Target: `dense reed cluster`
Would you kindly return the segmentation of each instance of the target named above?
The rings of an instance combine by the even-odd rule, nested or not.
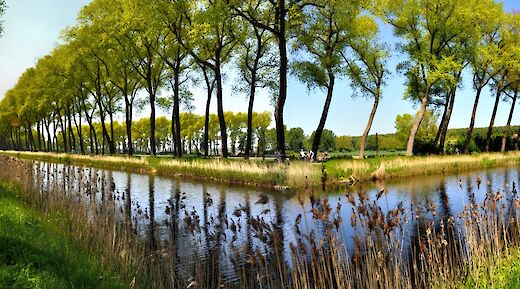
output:
[[[150,181],[149,204],[141,204],[128,190],[119,190],[108,172],[92,169],[39,162],[20,161],[9,157],[1,157],[0,163],[9,169],[0,171],[0,181],[20,186],[20,198],[47,214],[60,214],[63,219],[62,228],[93,254],[103,257],[101,262],[125,277],[129,286],[135,288],[430,288],[457,288],[466,284],[478,284],[485,275],[491,287],[496,282],[492,277],[499,260],[520,244],[520,226],[517,215],[520,203],[514,182],[499,191],[489,190],[481,203],[473,194],[461,213],[451,214],[445,188],[440,191],[440,204],[427,198],[423,201],[412,201],[410,207],[400,203],[388,210],[383,210],[380,205],[387,193],[384,189],[372,197],[361,190],[356,193],[346,192],[342,202],[333,203],[326,197],[319,197],[310,189],[302,190],[297,199],[301,211],[294,220],[284,220],[283,208],[275,200],[277,196],[261,194],[258,198],[228,209],[223,198],[215,199],[203,188],[201,211],[186,202],[187,196],[179,187],[172,188],[172,194],[164,207],[156,207],[154,183]],[[342,210],[350,210],[350,220],[344,220]],[[292,234],[288,234],[284,226],[292,227]],[[159,218],[163,211],[166,217]]]

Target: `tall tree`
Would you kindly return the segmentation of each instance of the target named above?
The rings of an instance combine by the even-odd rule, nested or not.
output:
[[[476,93],[471,115],[469,127],[467,132],[463,150],[464,153],[469,153],[469,148],[471,143],[480,97],[483,90],[488,84],[501,70],[494,69],[494,65],[501,56],[504,43],[500,41],[500,32],[503,27],[502,23],[505,16],[502,9],[496,5],[491,5],[489,9],[480,11],[480,13],[488,13],[480,18],[478,24],[478,29],[472,42],[472,50],[467,57],[471,66],[473,75],[472,80],[473,87]]]
[[[312,145],[312,150],[316,159],[331,102],[336,79],[344,74],[342,53],[347,46],[349,40],[358,37],[358,31],[374,29],[374,25],[366,17],[359,18],[361,9],[356,3],[332,0],[325,0],[321,1],[313,1],[314,5],[306,8],[303,14],[304,23],[297,32],[296,49],[302,53],[310,55],[310,59],[295,61],[294,66],[294,72],[300,80],[307,84],[310,89],[317,87],[326,90],[326,97],[318,126],[314,134]],[[358,27],[365,23],[364,27]]]
[[[183,13],[189,25],[187,33],[181,34],[177,33],[177,39],[196,61],[213,72],[216,84],[217,112],[219,122],[221,138],[221,153],[224,158],[228,158],[228,145],[227,128],[224,114],[223,103],[223,86],[222,67],[230,60],[237,42],[236,30],[234,28],[236,25],[236,18],[230,13],[230,9],[226,0],[215,0],[213,1],[208,1],[204,6],[196,3],[192,5],[182,7],[186,9]]]
[[[300,0],[271,0],[267,1],[259,0],[248,0],[244,1],[238,0],[225,0],[231,3],[235,13],[254,26],[269,31],[277,41],[279,57],[279,91],[275,103],[274,115],[276,128],[277,148],[283,159],[285,156],[285,130],[283,114],[287,96],[288,62],[288,51],[287,44],[292,28],[301,24],[300,14],[302,9],[308,5],[312,5],[312,2],[307,2]]]
[[[132,124],[134,103],[137,93],[140,88],[141,81],[133,64],[135,59],[131,44],[121,31],[116,28],[115,22],[119,21],[117,17],[122,17],[118,13],[122,10],[121,2],[117,1],[97,0],[83,8],[78,18],[79,24],[82,30],[85,30],[96,38],[100,40],[101,51],[97,54],[98,58],[101,62],[112,85],[116,87],[124,100],[127,151],[129,155],[133,155]]]
[[[382,44],[377,43],[377,29],[370,33],[365,30],[365,35],[349,41],[349,45],[352,55],[350,56],[344,53],[342,55],[346,63],[347,73],[351,81],[352,87],[364,95],[369,95],[374,101],[369,117],[367,125],[362,135],[360,142],[360,149],[359,154],[360,158],[364,158],[364,153],[367,140],[382,94],[382,87],[384,84],[384,80],[388,72],[385,68],[386,60],[389,57],[388,52]]]
[[[420,107],[416,115],[414,123],[410,131],[406,155],[413,155],[415,137],[423,119],[426,110],[431,101],[431,88],[441,80],[449,86],[455,82],[452,71],[461,69],[460,64],[455,58],[446,51],[453,45],[457,45],[461,39],[466,39],[466,35],[475,29],[474,25],[477,21],[479,16],[478,12],[488,6],[483,4],[492,1],[460,0],[453,1],[437,0],[432,1],[420,0],[401,0],[397,1],[383,1],[386,5],[380,5],[379,10],[384,15],[384,19],[394,27],[395,34],[403,39],[401,47],[403,52],[408,55],[408,60],[400,65],[407,78],[407,97],[420,102]]]
[[[156,101],[159,89],[163,86],[165,78],[165,63],[159,53],[164,49],[166,32],[148,24],[148,18],[160,17],[158,12],[150,8],[149,2],[144,0],[129,0],[124,3],[115,23],[114,28],[121,33],[127,40],[135,60],[132,64],[137,74],[141,77],[142,85],[148,93],[148,100],[150,108],[150,133],[149,142],[150,152],[153,156],[157,154],[157,146],[155,137],[156,117]]]
[[[277,84],[274,75],[276,70],[277,62],[274,54],[272,50],[272,36],[264,29],[257,26],[243,24],[237,28],[249,31],[249,37],[242,37],[239,41],[238,55],[239,54],[238,66],[241,76],[240,84],[244,80],[246,85],[237,85],[238,90],[242,92],[248,93],[248,110],[247,117],[246,140],[244,151],[245,158],[249,158],[252,153],[253,141],[253,113],[255,97],[259,88],[266,88],[269,90],[274,90]]]

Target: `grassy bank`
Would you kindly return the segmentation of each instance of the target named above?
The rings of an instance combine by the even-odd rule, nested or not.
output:
[[[324,176],[321,164],[290,160],[290,164],[283,164],[273,161],[230,159],[203,159],[199,158],[183,159],[174,159],[167,157],[151,157],[97,156],[45,153],[2,151],[0,155],[6,155],[26,159],[83,165],[101,168],[146,173],[151,173],[166,176],[175,176],[219,182],[275,188],[301,188],[307,186],[320,186]],[[517,165],[520,161],[520,151],[514,151],[506,153],[484,153],[472,155],[422,156],[411,157],[399,156],[389,156],[377,158],[360,159],[340,159],[330,160],[325,163],[325,168],[327,184],[332,185],[354,181],[363,182],[378,179],[394,179],[407,177],[457,173],[470,170]]]
[[[364,181],[374,179],[393,179],[417,176],[422,176],[463,172],[472,170],[516,165],[520,163],[520,151],[513,151],[505,153],[483,153],[471,155],[448,155],[416,156],[412,157],[400,156],[367,159],[363,160],[333,160],[327,163],[326,168],[329,175],[332,179],[340,181],[352,177],[360,181]]]
[[[515,289],[520,288],[520,248],[513,248],[509,250],[509,254],[504,256],[495,263],[486,262],[480,270],[476,270],[475,276],[470,277],[455,286],[455,287],[463,289],[484,288],[492,288]]]
[[[23,204],[13,191],[0,184],[0,288],[127,288],[120,280],[101,268],[99,262],[82,249],[60,228],[59,215],[55,214],[45,216]]]

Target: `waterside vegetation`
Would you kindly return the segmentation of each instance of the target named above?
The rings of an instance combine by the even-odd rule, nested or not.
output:
[[[405,177],[450,174],[473,170],[517,165],[520,161],[520,151],[513,151],[502,153],[483,153],[472,155],[417,156],[413,157],[399,156],[391,156],[363,159],[342,159],[330,160],[324,163],[312,163],[296,160],[281,162],[274,159],[269,160],[255,159],[207,159],[195,158],[173,159],[169,157],[137,156],[133,157],[121,156],[98,156],[33,152],[0,151],[0,155],[4,155],[23,159],[45,161],[102,168],[106,169],[155,174],[165,176],[205,180],[216,182],[254,186],[285,190],[290,189],[314,188],[322,185],[335,186],[345,183],[351,184],[361,182],[405,178]]]
[[[108,289],[115,288],[128,288],[123,280],[106,267],[102,267],[101,255],[92,256],[80,246],[73,236],[67,230],[70,220],[66,212],[60,211],[45,213],[33,209],[19,198],[19,188],[0,184],[0,288],[25,288],[30,289],[43,288],[104,288]]]
[[[298,202],[303,212],[294,219],[294,239],[289,242],[288,257],[284,250],[284,238],[279,221],[279,213],[254,215],[248,205],[236,207],[232,215],[226,215],[222,206],[204,195],[205,209],[215,206],[218,216],[200,216],[184,205],[182,192],[175,192],[168,201],[169,220],[165,225],[168,231],[166,240],[159,239],[152,207],[149,213],[149,223],[144,223],[128,209],[129,197],[128,192],[117,192],[97,173],[92,177],[88,170],[42,165],[28,161],[22,161],[3,156],[0,161],[12,169],[0,171],[1,182],[21,185],[18,197],[39,210],[46,212],[63,212],[62,218],[65,225],[60,227],[68,232],[95,254],[101,254],[103,263],[130,280],[134,288],[396,288],[458,288],[475,284],[491,288],[502,285],[513,289],[518,280],[515,269],[517,251],[520,245],[520,224],[518,220],[520,205],[515,183],[510,184],[506,190],[486,193],[486,198],[480,203],[470,194],[470,201],[459,214],[454,215],[450,212],[446,191],[441,190],[440,204],[427,199],[408,207],[400,203],[384,212],[378,203],[384,200],[384,191],[373,197],[362,192],[346,194],[346,200],[333,206],[326,197],[298,195]],[[350,207],[352,211],[350,222],[356,233],[352,236],[346,236],[342,226],[341,210]],[[199,258],[191,259],[181,258],[177,242],[193,241],[191,248]],[[223,264],[229,264],[235,273],[233,278],[225,278]],[[271,202],[270,196],[262,195],[256,204],[261,207]],[[354,251],[347,251],[343,238],[353,238]],[[198,244],[207,244],[208,250],[197,252]],[[146,237],[137,239],[143,229]],[[127,195],[122,204],[118,202],[123,195]]]

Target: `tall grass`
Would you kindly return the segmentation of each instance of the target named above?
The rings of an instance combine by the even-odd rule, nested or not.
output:
[[[345,180],[351,177],[357,180],[362,181],[380,179],[390,179],[420,176],[443,174],[454,173],[478,169],[509,166],[516,165],[520,162],[520,151],[512,151],[505,153],[484,153],[472,155],[419,156],[413,157],[403,157],[405,156],[393,157],[377,158],[362,160],[334,160],[327,164],[327,168],[329,175]]]
[[[9,170],[0,170],[0,180],[19,184],[22,188],[20,197],[41,211],[63,215],[61,228],[80,242],[87,249],[105,257],[100,261],[125,276],[130,287],[140,288],[455,288],[482,280],[484,274],[491,287],[498,283],[494,278],[495,264],[520,246],[520,225],[518,221],[519,200],[514,183],[511,192],[488,192],[483,203],[476,203],[473,198],[460,214],[452,215],[446,210],[440,210],[433,202],[415,203],[409,209],[400,204],[385,213],[377,204],[380,194],[373,200],[363,193],[345,195],[352,208],[350,222],[356,233],[348,237],[342,227],[342,203],[333,206],[326,197],[318,198],[310,191],[297,197],[301,207],[301,214],[291,223],[294,230],[294,240],[288,242],[282,227],[282,208],[253,215],[250,205],[236,207],[232,216],[225,215],[225,203],[214,204],[207,192],[203,201],[204,210],[201,216],[184,203],[182,193],[178,191],[169,201],[167,227],[169,231],[167,240],[159,240],[153,209],[140,215],[146,214],[145,235],[140,235],[140,221],[136,217],[128,217],[124,207],[120,207],[116,201],[120,196],[110,188],[110,181],[98,175],[89,175],[81,169],[55,166],[51,169],[41,167],[40,163],[25,162],[3,157],[0,161]],[[347,238],[354,238],[354,250],[349,252],[344,243]],[[269,196],[261,196],[256,203],[260,206],[270,203]],[[218,206],[217,215],[207,214],[207,207]]]
[[[407,177],[454,173],[478,169],[517,165],[520,160],[520,151],[515,151],[504,153],[486,153],[471,155],[421,156],[414,157],[393,156],[360,160],[330,160],[325,165],[325,171],[322,172],[320,164],[313,164],[301,161],[291,161],[287,163],[281,163],[274,161],[223,159],[174,159],[162,157],[151,157],[95,156],[29,152],[1,151],[0,155],[6,155],[26,159],[82,165],[107,169],[148,173],[172,177],[180,177],[226,183],[263,187],[275,189],[301,189],[307,187],[319,187],[325,180],[328,185],[338,185],[343,183],[364,182],[372,180],[403,178]],[[327,178],[323,178],[325,172]]]

